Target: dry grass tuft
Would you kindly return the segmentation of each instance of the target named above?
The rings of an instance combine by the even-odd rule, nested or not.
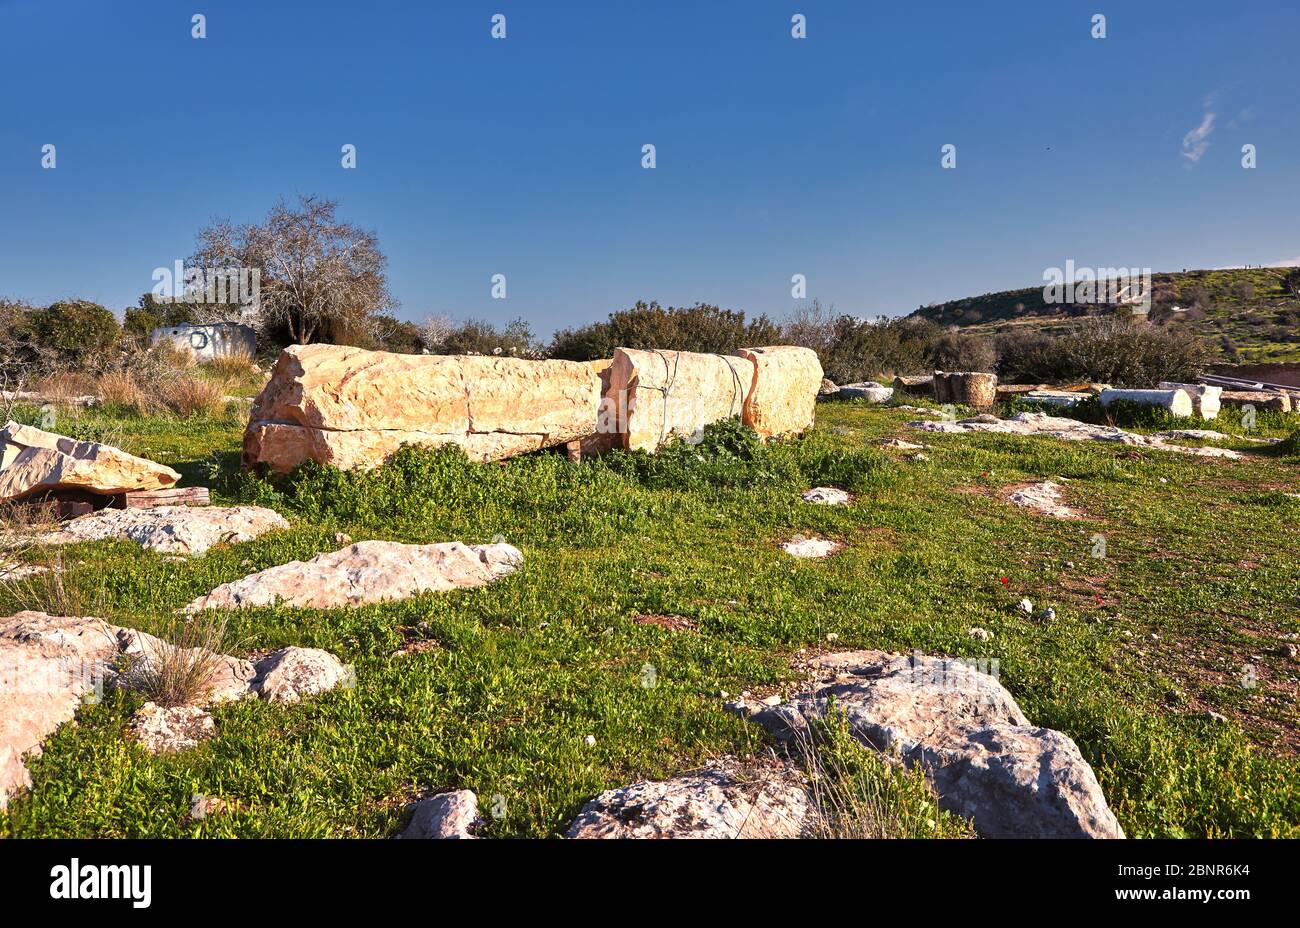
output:
[[[226,658],[222,651],[226,636],[227,618],[219,612],[207,611],[178,621],[179,628],[173,627],[167,635],[146,644],[142,642],[142,653],[131,655],[134,659],[124,673],[128,684],[161,706],[202,705],[207,701],[217,675]]]
[[[216,418],[223,416],[227,407],[227,383],[221,379],[210,379],[186,375],[161,386],[161,398],[164,406],[181,417],[204,416]]]
[[[104,405],[132,411],[140,416],[156,410],[158,405],[155,393],[144,388],[137,379],[136,375],[130,370],[121,370],[102,374],[98,379],[96,386],[96,394]]]

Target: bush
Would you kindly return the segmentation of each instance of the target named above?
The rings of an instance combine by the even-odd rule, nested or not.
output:
[[[1163,380],[1190,382],[1200,375],[1211,359],[1211,349],[1195,334],[1183,328],[1164,329],[1153,326],[1142,320],[1111,317],[1089,321],[1066,335],[1021,334],[1005,337],[998,342],[998,374],[1004,382],[1033,383],[1101,382],[1119,387],[1152,388]]]
[[[713,305],[699,304],[684,308],[663,308],[656,302],[646,303],[640,300],[633,308],[611,314],[607,321],[557,332],[548,350],[548,357],[580,361],[596,360],[611,357],[615,348],[653,349],[728,354],[740,348],[775,344],[780,341],[781,330],[764,315],[747,322],[743,311],[725,310]]]
[[[485,320],[471,319],[459,324],[450,324],[435,335],[426,327],[425,334],[420,336],[426,350],[434,354],[457,355],[496,355],[526,358],[538,357],[541,353],[528,323],[521,318],[516,318],[499,330],[491,323]]]
[[[37,374],[63,370],[93,367],[104,362],[106,354],[120,342],[121,329],[112,313],[101,305],[86,300],[59,301],[44,308],[35,308],[19,303],[5,303],[0,309],[0,323],[5,330],[0,339],[0,350],[7,373]]]
[[[920,373],[932,369],[931,347],[943,329],[927,320],[909,317],[872,320],[856,318],[845,315],[835,320],[831,327],[828,344],[821,354],[821,362],[827,377],[837,383],[858,382],[884,376]]]

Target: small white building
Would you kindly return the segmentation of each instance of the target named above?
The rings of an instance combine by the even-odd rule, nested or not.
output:
[[[186,323],[155,328],[150,335],[150,346],[156,346],[165,340],[174,343],[176,347],[193,352],[201,361],[234,354],[255,354],[257,345],[255,330],[249,325],[232,322],[220,322],[208,324],[194,324]]]

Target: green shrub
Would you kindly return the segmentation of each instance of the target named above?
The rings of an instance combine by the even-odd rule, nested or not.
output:
[[[114,315],[103,306],[89,301],[75,300],[57,302],[43,309],[34,309],[26,312],[20,322],[21,328],[17,334],[22,350],[40,370],[82,368],[112,349],[120,340],[122,331]]]
[[[1066,383],[1074,381],[1091,381],[1132,388],[1152,388],[1163,380],[1190,382],[1200,375],[1211,359],[1211,348],[1187,328],[1159,328],[1139,319],[1109,318],[1088,320],[1064,335],[1025,334],[1004,337],[998,344],[998,374],[1003,381],[1022,383]]]
[[[646,303],[640,300],[633,308],[611,314],[607,321],[557,332],[548,350],[548,355],[553,358],[582,361],[611,357],[615,348],[675,350],[709,353],[731,353],[740,348],[776,344],[780,338],[780,329],[763,314],[747,322],[743,311],[725,310],[705,303],[683,308],[663,308],[656,302]]]

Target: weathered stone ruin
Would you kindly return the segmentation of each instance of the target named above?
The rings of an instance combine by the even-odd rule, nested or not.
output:
[[[933,378],[933,387],[935,399],[940,403],[947,404],[965,405],[977,408],[988,408],[995,403],[997,391],[997,375],[992,373],[972,372],[951,372],[935,371]]]
[[[1117,400],[1135,404],[1156,406],[1165,410],[1175,417],[1191,417],[1195,408],[1192,399],[1185,389],[1142,390],[1134,389],[1109,389],[1102,392],[1099,398],[1103,407],[1108,407]]]
[[[134,456],[108,445],[75,439],[11,421],[0,432],[0,501],[22,500],[42,493],[80,493],[107,497],[133,491],[158,491],[172,488],[181,477],[178,472],[166,466]]]
[[[613,448],[654,451],[673,438],[695,439],[707,424],[738,416],[763,438],[796,434],[811,426],[823,371],[813,350],[786,346],[743,349],[735,355],[617,349],[612,361],[574,362],[476,356],[426,356],[393,354],[332,345],[289,347],[277,360],[270,381],[254,403],[244,441],[244,462],[283,474],[309,459],[346,469],[375,467],[404,444],[459,444],[473,461],[492,461],[560,445],[586,453]]]

